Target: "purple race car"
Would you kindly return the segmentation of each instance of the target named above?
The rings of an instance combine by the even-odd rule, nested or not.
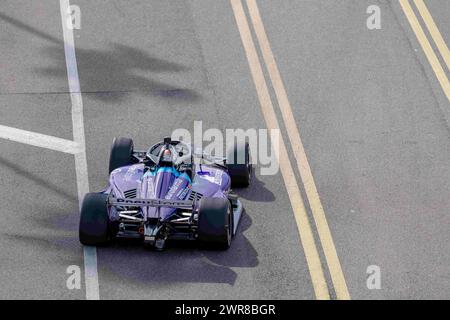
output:
[[[242,205],[230,187],[248,187],[252,174],[248,143],[235,145],[228,153],[228,157],[224,158],[213,157],[202,152],[194,152],[191,146],[181,141],[174,141],[169,138],[152,146],[148,151],[134,151],[132,139],[126,138],[116,138],[113,143],[110,157],[109,168],[110,175],[107,189],[99,193],[90,193],[85,196],[81,210],[79,233],[80,242],[85,245],[103,245],[116,238],[138,239],[151,248],[162,250],[167,240],[197,240],[206,245],[220,249],[226,249],[230,246],[232,238],[235,234],[242,212]]]

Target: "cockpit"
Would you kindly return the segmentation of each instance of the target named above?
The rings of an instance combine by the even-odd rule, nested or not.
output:
[[[146,155],[148,159],[152,161],[154,165],[161,166],[177,166],[184,163],[192,163],[192,155],[191,146],[181,141],[173,140],[169,137],[163,139],[165,140],[154,145],[148,150]]]

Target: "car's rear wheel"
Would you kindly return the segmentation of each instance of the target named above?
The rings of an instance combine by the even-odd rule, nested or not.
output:
[[[227,162],[228,173],[229,173],[231,180],[231,186],[240,188],[249,186],[251,180],[252,172],[252,167],[250,161],[250,154],[249,145],[246,141],[246,143],[237,143],[228,151]]]
[[[119,137],[114,139],[112,146],[110,155],[109,168],[109,173],[118,168],[125,166],[130,165],[134,163],[133,158],[133,150],[134,146],[133,144],[133,140],[129,138]]]
[[[109,225],[109,218],[107,208],[107,195],[99,193],[88,193],[84,198],[81,209],[79,232],[79,239],[82,244],[87,245],[95,246],[107,244],[110,240]]]
[[[220,198],[211,198],[205,197],[200,200],[198,220],[198,240],[204,245],[211,248],[225,250],[229,248],[231,244],[233,225],[231,207],[231,205],[228,199]]]

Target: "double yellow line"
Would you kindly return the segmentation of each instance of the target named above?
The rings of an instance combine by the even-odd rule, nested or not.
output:
[[[402,8],[430,64],[449,102],[450,102],[450,83],[445,71],[433,49],[413,9],[410,4],[409,0],[399,0]],[[450,71],[450,52],[443,38],[423,0],[413,0],[413,1],[433,40],[439,52],[449,71]]]
[[[292,149],[296,157],[297,166],[313,217],[314,222],[324,254],[326,262],[337,299],[350,299],[350,297],[340,263],[311,170],[292,111],[290,103],[279,71],[255,0],[246,0],[251,23],[255,32],[259,46],[261,50],[264,63],[270,78],[282,116]],[[287,150],[284,140],[281,136],[280,140],[279,165],[291,204],[305,255],[315,294],[317,299],[330,299],[329,289],[327,284],[311,226],[307,213]],[[251,33],[248,21],[243,7],[242,0],[230,0],[257,93],[263,115],[268,129],[280,129],[263,71]]]

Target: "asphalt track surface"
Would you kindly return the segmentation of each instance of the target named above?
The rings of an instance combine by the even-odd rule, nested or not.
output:
[[[256,1],[274,57],[286,91],[315,182],[349,296],[353,299],[450,299],[450,104],[441,86],[398,0],[296,0]],[[292,145],[251,19],[247,1],[167,1],[73,0],[81,9],[81,29],[73,30],[78,71],[84,110],[84,126],[90,191],[102,190],[106,183],[110,144],[114,136],[130,136],[142,149],[178,128],[192,129],[195,120],[203,120],[203,128],[267,128],[236,13],[236,5],[242,4],[287,149],[291,153]],[[193,246],[174,246],[161,253],[148,251],[138,246],[125,245],[97,248],[98,298],[108,299],[317,299],[308,262],[283,175],[263,176],[257,169],[253,185],[245,190],[236,190],[243,200],[245,214],[231,248],[225,252],[204,251]],[[69,290],[66,285],[68,265],[79,266],[84,274],[83,248],[78,241],[78,207],[77,180],[73,155],[0,138],[0,262],[0,299],[85,299],[89,296],[83,279],[81,289]],[[73,141],[71,106],[59,1],[6,0],[0,3],[0,125]],[[305,205],[330,298],[338,298],[336,286],[323,244],[295,158],[289,157]],[[450,1],[424,0],[445,42],[450,44]],[[366,8],[377,4],[381,10],[381,30],[368,30]],[[377,265],[381,272],[381,289],[371,290],[367,288],[367,267]],[[448,80],[449,69],[422,20],[418,18]],[[414,1],[409,2],[417,16],[421,17]]]

